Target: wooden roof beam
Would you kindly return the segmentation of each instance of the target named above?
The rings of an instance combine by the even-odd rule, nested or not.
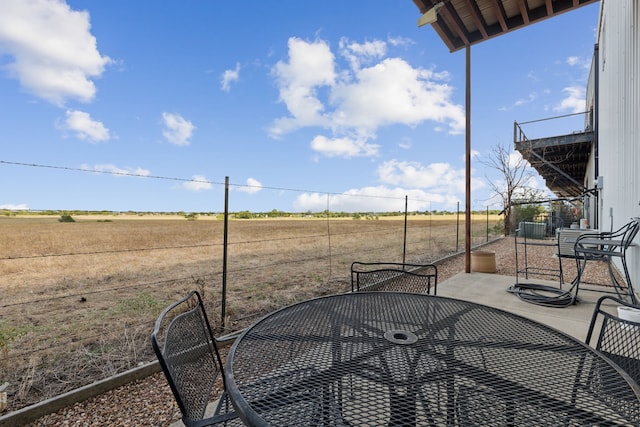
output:
[[[426,1],[420,0],[413,0],[416,6],[422,14],[426,12],[429,8],[425,2]]]
[[[526,0],[519,0],[519,7],[523,22],[524,25],[528,25],[530,24],[530,20],[528,6],[526,2]]]
[[[446,2],[438,14],[446,18],[450,27],[454,30],[465,46],[469,46],[471,44],[470,41],[469,33],[463,23],[456,11],[454,7],[448,2]]]
[[[552,0],[545,0],[545,3],[547,12],[547,16],[552,16],[554,13],[552,2]]]
[[[470,10],[471,10],[473,19],[477,26],[479,31],[484,39],[490,38],[487,29],[487,25],[478,6],[476,1],[466,0],[466,3]]]
[[[509,28],[506,22],[506,12],[502,4],[499,0],[493,0],[493,8],[501,28],[503,32],[508,32]]]

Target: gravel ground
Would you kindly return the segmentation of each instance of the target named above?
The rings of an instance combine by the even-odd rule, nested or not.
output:
[[[129,384],[44,417],[33,423],[29,426],[156,426],[160,427],[168,426],[180,419],[180,413],[162,373],[157,373],[151,377]],[[496,252],[497,274],[515,276],[515,246],[512,238],[506,238],[490,243],[481,249]],[[444,262],[438,266],[439,283],[465,270],[465,258],[459,255]],[[529,266],[548,266],[553,253],[554,247],[536,246],[529,246],[528,251]],[[588,281],[607,284],[609,280],[605,266],[594,263],[593,267],[589,266],[586,272]],[[568,259],[563,265],[566,280],[571,280],[575,274],[575,263]],[[540,277],[552,280],[550,277]]]

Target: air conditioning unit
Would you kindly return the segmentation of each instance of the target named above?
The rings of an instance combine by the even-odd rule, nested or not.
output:
[[[569,229],[563,228],[557,230],[558,244],[558,250],[560,256],[574,257],[574,248],[575,242],[580,235],[587,233],[598,233],[599,230],[595,229]]]

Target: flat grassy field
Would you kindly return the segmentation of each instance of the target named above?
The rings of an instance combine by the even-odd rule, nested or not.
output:
[[[74,216],[75,222],[58,222],[58,216],[0,216],[0,385],[7,382],[9,412],[155,359],[148,340],[156,317],[163,308],[192,289],[199,289],[203,294],[212,320],[219,335],[239,330],[274,309],[312,297],[350,290],[349,265],[354,261],[431,263],[464,248],[464,216],[421,215],[405,218],[358,219],[259,219],[229,221],[226,251],[223,221],[210,216],[189,220],[179,216],[94,215]],[[492,231],[500,218],[481,215],[472,217],[473,244],[486,242],[488,228]],[[222,305],[223,288],[226,299]]]

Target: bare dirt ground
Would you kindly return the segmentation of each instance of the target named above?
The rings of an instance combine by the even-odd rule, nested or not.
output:
[[[162,373],[158,373],[146,379],[124,386],[42,418],[30,426],[95,426],[99,425],[120,426],[168,426],[180,419],[180,414]],[[505,238],[493,242],[482,248],[496,252],[497,274],[513,276],[515,272],[515,255],[513,238]],[[463,272],[465,268],[464,255],[458,255],[438,264],[439,284],[456,274]],[[553,247],[532,247],[527,254],[531,266],[545,266],[553,253]],[[588,271],[588,279],[605,283],[609,280],[605,268],[595,268]],[[575,273],[575,268],[572,262],[566,262],[565,270],[566,278],[571,279]]]

